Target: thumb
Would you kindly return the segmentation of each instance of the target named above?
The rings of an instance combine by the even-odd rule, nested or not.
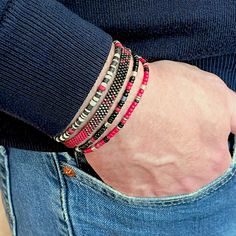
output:
[[[230,94],[230,98],[231,112],[231,132],[236,135],[236,94],[233,90],[229,89]]]

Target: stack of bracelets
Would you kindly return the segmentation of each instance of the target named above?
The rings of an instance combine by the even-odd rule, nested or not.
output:
[[[74,148],[76,157],[79,158],[85,159],[84,154],[92,152],[102,146],[114,137],[125,124],[128,119],[129,119],[135,108],[138,104],[143,94],[149,78],[149,68],[147,63],[142,57],[132,54],[130,49],[123,46],[118,40],[113,42],[115,46],[115,50],[113,58],[108,70],[102,81],[98,87],[96,92],[93,96],[89,103],[82,112],[76,119],[70,127],[60,134],[54,137],[57,142],[61,142],[66,146],[70,148]],[[139,60],[143,66],[144,73],[141,85],[133,101],[117,125],[108,133],[105,132],[112,124],[122,109],[128,97],[131,90],[137,74],[139,66]],[[126,80],[126,79],[132,55],[134,60],[131,76]],[[115,100],[118,101],[117,106],[111,110]],[[118,95],[122,90],[123,93],[120,100],[118,100]],[[112,112],[107,119],[106,116],[111,112]],[[92,112],[94,112],[92,116],[88,118]],[[110,82],[110,88],[108,85]],[[102,101],[102,97],[104,97]]]

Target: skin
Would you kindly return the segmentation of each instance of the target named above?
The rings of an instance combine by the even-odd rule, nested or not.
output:
[[[148,86],[140,103],[125,126],[110,142],[94,152],[86,155],[88,161],[105,183],[126,195],[140,197],[157,197],[191,193],[209,183],[224,173],[229,167],[231,163],[231,157],[227,143],[229,132],[236,133],[236,94],[226,86],[222,79],[215,75],[185,63],[165,60],[156,62],[149,63],[150,71],[150,77]],[[124,112],[132,101],[141,82],[143,69],[141,66],[133,90],[125,107]],[[117,120],[123,115],[123,112]]]

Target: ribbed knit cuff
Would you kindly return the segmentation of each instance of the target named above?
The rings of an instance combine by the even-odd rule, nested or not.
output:
[[[54,0],[16,0],[12,1],[0,0],[0,7],[0,87],[1,91],[0,96],[0,110],[22,120],[50,136],[58,135],[72,120],[93,86],[108,56],[112,42],[111,36],[95,26],[82,19],[77,15],[73,13],[60,3]]]

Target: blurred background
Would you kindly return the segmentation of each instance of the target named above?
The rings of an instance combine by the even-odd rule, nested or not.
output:
[[[1,193],[0,191],[0,236],[11,236],[10,228],[9,227],[5,213],[2,202]]]

